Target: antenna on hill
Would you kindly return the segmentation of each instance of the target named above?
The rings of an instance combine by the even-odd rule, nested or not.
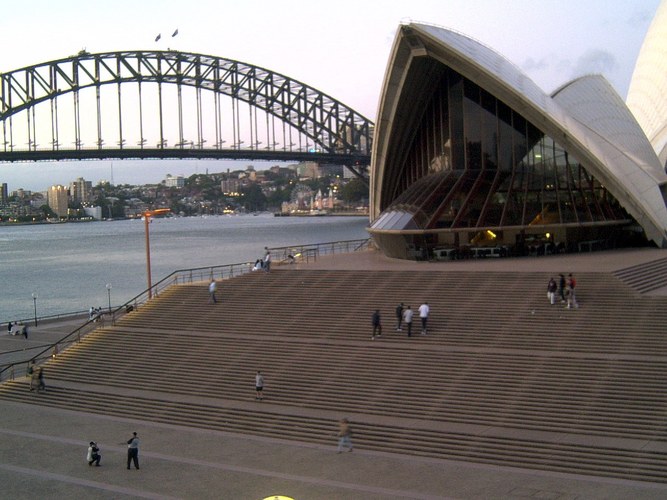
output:
[[[113,174],[113,162],[111,162],[110,169],[111,170],[110,177],[110,185],[112,186],[114,185]]]

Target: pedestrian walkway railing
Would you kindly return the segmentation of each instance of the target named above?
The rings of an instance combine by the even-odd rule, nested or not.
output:
[[[365,239],[351,240],[312,244],[296,245],[285,247],[274,247],[270,248],[273,257],[276,262],[289,264],[291,263],[316,261],[319,256],[341,253],[348,253],[365,250],[371,247],[371,241],[369,237]]]
[[[22,360],[0,365],[0,382],[25,376],[31,360],[38,364],[56,356],[66,348],[81,341],[89,333],[96,329],[114,325],[117,319],[141,307],[154,297],[156,297],[173,285],[206,282],[229,279],[251,272],[255,262],[240,263],[176,270],[147,289],[121,305],[102,312],[86,321],[80,326],[53,344],[38,346],[26,350]],[[315,261],[319,256],[339,253],[348,253],[365,250],[370,247],[370,239],[361,239],[335,242],[313,244],[295,245],[287,247],[275,247],[269,248],[276,264],[286,264]],[[81,313],[71,313],[60,317],[71,317]]]

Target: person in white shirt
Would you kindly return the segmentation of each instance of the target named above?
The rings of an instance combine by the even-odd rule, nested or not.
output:
[[[217,302],[215,294],[217,289],[217,285],[215,281],[216,280],[211,279],[211,281],[209,285],[209,304],[211,303],[215,303]]]
[[[265,248],[264,265],[264,269],[266,273],[270,272],[271,262],[271,255],[270,251],[267,246]]]
[[[430,310],[428,303],[425,302],[420,305],[419,310],[419,316],[421,320],[421,324],[422,328],[421,333],[422,335],[426,335],[427,331],[427,322]]]
[[[414,312],[413,310],[412,312],[411,306],[408,305],[406,309],[403,312],[403,320],[407,327],[407,336],[411,338],[412,324],[412,320]]]
[[[255,384],[256,390],[256,400],[260,400],[260,402],[263,398],[262,390],[263,391],[264,380],[263,376],[260,371],[257,371],[256,376]]]

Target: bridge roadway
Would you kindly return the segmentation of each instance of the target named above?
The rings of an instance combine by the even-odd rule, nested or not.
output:
[[[662,499],[667,497],[667,485],[441,460],[425,459],[356,449],[353,453],[336,454],[333,421],[331,446],[325,446],[146,422],[132,418],[132,400],[127,399],[128,416],[120,418],[0,401],[0,497],[16,499],[50,498],[55,499],[97,498],[102,499],[137,498],[222,499],[257,500],[283,494],[296,500],[467,499]],[[612,271],[666,256],[664,250],[642,250],[516,260],[510,264],[516,271],[537,270],[548,272]],[[304,266],[349,269],[422,269],[432,266],[468,267],[471,263],[458,262],[443,264],[392,261],[370,252],[352,256],[330,256]],[[135,430],[141,439],[140,470],[125,470],[126,441]],[[32,333],[34,340],[46,342],[71,327],[71,320],[37,326]],[[87,443],[96,440],[102,448],[101,468],[88,467],[85,460]],[[489,261],[473,263],[480,270],[502,266],[506,272],[509,261]],[[26,340],[12,336],[0,345],[4,352],[10,344],[19,345]],[[90,361],[91,378],[105,376],[95,372],[95,360]],[[249,400],[246,405],[267,404]],[[654,293],[667,294],[664,288]]]

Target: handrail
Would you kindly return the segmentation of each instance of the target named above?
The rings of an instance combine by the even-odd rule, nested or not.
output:
[[[225,280],[251,272],[255,263],[249,262],[238,263],[176,270],[154,284],[150,288],[145,290],[114,309],[103,312],[96,318],[89,319],[82,325],[56,342],[46,345],[43,350],[28,359],[0,366],[0,383],[5,380],[12,380],[18,376],[23,376],[27,374],[27,369],[30,361],[38,362],[57,356],[62,349],[70,344],[80,342],[83,337],[98,327],[100,321],[102,328],[106,323],[106,318],[110,316],[112,326],[119,317],[139,308],[153,297],[158,297],[160,293],[173,285],[201,282],[215,279]],[[369,248],[371,239],[363,239],[324,243],[296,245],[285,247],[275,247],[269,248],[273,255],[276,264],[289,264],[294,262],[316,260],[321,255],[359,251]]]

